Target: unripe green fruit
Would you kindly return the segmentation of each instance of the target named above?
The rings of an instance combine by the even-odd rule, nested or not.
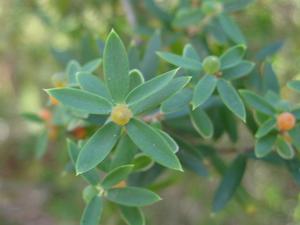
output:
[[[96,188],[90,185],[86,187],[85,187],[82,193],[83,201],[84,199],[85,203],[87,203],[95,197],[99,192]]]
[[[206,15],[213,14],[218,14],[222,12],[223,11],[223,7],[222,3],[216,1],[210,0],[206,0],[208,1],[204,1],[202,5],[202,9],[203,13],[208,14]]]
[[[210,74],[214,74],[218,72],[219,72],[221,65],[219,58],[215,56],[210,56],[206,57],[203,61],[203,68],[205,72],[205,73]]]

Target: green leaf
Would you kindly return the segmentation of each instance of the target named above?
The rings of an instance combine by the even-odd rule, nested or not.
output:
[[[153,159],[153,160],[162,165],[169,168],[182,171],[182,169],[179,160],[173,152],[169,145],[160,135],[155,129],[143,122],[135,119],[132,119],[126,126],[128,135],[137,146],[147,155]]]
[[[120,132],[120,127],[115,124],[111,122],[105,125],[98,130],[93,135],[86,143],[81,150],[76,163],[76,168],[77,174],[83,173],[97,166],[101,162],[105,159],[116,143],[118,139]]]
[[[285,140],[282,136],[278,136],[276,142],[276,148],[277,152],[282,158],[287,159],[291,159],[293,158],[295,154],[293,149],[291,145],[285,141]]]
[[[156,54],[156,53],[160,48],[161,47],[160,32],[154,32],[154,33],[151,38],[147,44],[147,45],[143,59],[140,66],[142,72],[145,76],[145,77],[149,79],[150,78],[154,75],[157,69],[158,65],[158,58]]]
[[[260,138],[266,135],[271,132],[275,127],[276,129],[276,120],[277,119],[271,118],[270,119],[266,121],[260,126],[255,135],[256,138]]]
[[[289,134],[292,140],[292,143],[299,152],[300,150],[300,126],[296,126],[296,127],[289,131]]]
[[[80,221],[80,225],[98,225],[100,221],[102,213],[103,207],[103,201],[101,197],[97,196],[96,196],[89,202],[84,211],[82,217]]]
[[[100,96],[111,101],[112,101],[112,98],[104,83],[99,78],[92,74],[87,72],[81,72],[77,73],[77,79],[80,86],[83,90],[87,91]]]
[[[261,158],[266,156],[267,155],[271,152],[274,145],[276,141],[277,136],[273,134],[272,134],[265,136],[257,140],[255,144],[255,153],[256,157]]]
[[[22,117],[31,122],[39,123],[40,124],[45,122],[40,116],[34,113],[29,112],[25,112],[21,114]]]
[[[191,119],[193,126],[200,135],[205,138],[210,138],[213,136],[214,128],[212,123],[210,119],[205,111],[199,107],[198,108],[192,111],[191,110],[190,116],[191,114]]]
[[[150,205],[162,199],[159,196],[153,192],[143,188],[133,187],[126,187],[124,188],[117,188],[111,189],[107,191],[107,199],[118,204],[127,206],[136,207],[140,207]]]
[[[79,150],[78,146],[72,141],[68,139],[67,141],[68,151],[69,156],[72,162],[72,165],[75,166],[76,164],[77,159],[80,151]],[[93,169],[89,171],[81,174],[82,177],[91,184],[93,185],[97,185],[99,182],[99,177],[98,173],[96,169]]]
[[[217,88],[221,98],[223,102],[227,107],[230,111],[231,111],[237,116],[245,122],[246,118],[246,113],[244,105],[240,97],[234,87],[227,81],[223,79],[219,79],[217,84]]]
[[[82,192],[82,197],[86,204],[88,204],[93,198],[99,194],[99,192],[96,188],[95,186],[89,185],[87,186],[86,186]]]
[[[67,76],[68,74],[68,81],[70,86],[74,86],[77,85],[76,75],[78,71],[79,73],[81,69],[81,68],[80,64],[76,61],[75,60],[71,60],[68,64],[66,70]]]
[[[276,111],[272,105],[271,105],[263,98],[250,91],[246,90],[240,90],[240,93],[242,97],[246,103],[248,105],[255,110],[261,113],[268,115],[273,115]]]
[[[128,94],[126,98],[126,102],[130,105],[134,103],[134,102],[141,101],[149,96],[150,96],[158,91],[168,84],[173,78],[176,74],[178,70],[179,69],[174,69],[176,70],[173,70],[158,76],[140,85],[135,88]]]
[[[114,151],[114,155],[111,162],[110,167],[110,169],[113,169],[120,166],[127,164],[131,164],[132,161],[137,150],[137,148],[136,146],[131,140],[128,136],[127,134],[123,134],[118,142],[118,143]]]
[[[228,49],[222,54],[220,58],[221,64],[221,69],[223,70],[234,66],[240,63],[245,55],[246,47],[245,45],[237,45]]]
[[[179,10],[178,10],[173,21],[173,26],[180,28],[182,28],[197,24],[203,19],[203,14],[201,10],[201,8],[183,8]]]
[[[183,89],[162,103],[160,109],[163,113],[173,113],[184,109],[189,106],[189,102],[191,101],[192,97],[192,90],[190,89],[184,88],[186,89]]]
[[[208,99],[213,93],[216,87],[218,79],[215,77],[211,75],[206,75],[196,84],[192,101],[193,110],[194,109],[206,102]]]
[[[55,98],[63,104],[70,107],[80,110],[80,111],[89,113],[94,114],[108,114],[111,112],[112,106],[110,102],[102,97],[99,96],[88,92],[73,88],[54,88],[52,89],[47,89],[46,91],[47,93]]]
[[[238,44],[246,44],[246,41],[244,36],[240,29],[234,20],[230,17],[224,14],[222,14],[218,16],[219,22],[227,36],[234,42]]]
[[[119,167],[118,167],[110,171],[105,177],[102,182],[101,186],[105,189],[111,188],[112,187],[117,184],[123,180],[125,180],[129,175],[133,169],[134,165],[124,165]]]
[[[46,130],[44,130],[40,135],[37,140],[36,146],[35,149],[35,157],[38,159],[42,158],[44,155],[47,149],[48,139],[48,131]]]
[[[138,69],[134,69],[130,71],[129,76],[130,81],[129,88],[130,91],[137,87],[138,86],[144,83],[144,78],[142,73]]]
[[[106,41],[103,57],[103,65],[105,81],[109,90],[111,95],[116,102],[123,102],[129,90],[129,64],[127,55],[126,50],[120,38],[115,31],[112,30],[109,35]]]
[[[157,52],[157,53],[159,56],[160,57],[166,61],[176,66],[181,67],[185,69],[196,70],[194,71],[199,71],[202,69],[202,65],[200,61],[194,60],[193,59],[177,55],[172,53],[166,52]]]
[[[255,64],[249,61],[243,60],[242,61],[235,65],[235,66],[228,68],[224,70],[223,71],[222,78],[226,79],[227,80],[233,80],[241,78],[249,74],[253,69],[255,65]]]
[[[270,63],[266,63],[264,64],[263,77],[263,84],[264,90],[265,92],[272,91],[275,93],[279,94],[280,92],[280,87],[278,79],[273,69],[271,64]]]
[[[163,131],[160,129],[156,129],[160,134],[161,136],[168,144],[173,153],[177,153],[179,149],[179,147],[175,140],[167,133]]]
[[[124,221],[125,221],[127,225],[145,225],[145,220],[144,216],[142,212],[139,208],[133,207],[120,206],[121,212],[122,217]]]
[[[174,79],[168,83],[165,87],[159,90],[146,98],[145,98],[140,101],[135,102],[131,105],[129,105],[134,115],[136,115],[151,109],[153,109],[156,107],[165,100],[180,91],[183,87],[187,85],[191,78],[189,77],[180,77]]]
[[[233,12],[244,9],[250,4],[254,2],[256,0],[226,0],[228,1],[224,1],[224,11],[228,13]]]
[[[236,190],[240,184],[244,174],[246,166],[246,158],[244,155],[240,155],[236,157],[236,158],[225,172],[225,173],[216,192],[215,193],[213,204],[213,212],[217,212],[224,208],[225,206],[234,194]]]
[[[138,171],[145,171],[149,169],[153,164],[153,163],[152,159],[143,153],[139,153],[141,154],[137,154],[134,158],[133,162],[134,166],[134,170],[135,172]]]
[[[208,176],[208,172],[207,170],[200,159],[193,154],[187,151],[180,151],[178,154],[180,161],[184,167],[184,168],[194,172],[199,176],[203,176],[204,177]]]
[[[81,69],[82,72],[92,73],[94,71],[99,67],[102,61],[102,59],[100,58],[93,60],[83,65]]]
[[[288,82],[287,86],[291,89],[296,91],[299,92],[300,92],[300,80],[295,80]]]

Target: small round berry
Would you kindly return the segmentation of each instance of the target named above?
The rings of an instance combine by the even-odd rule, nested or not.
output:
[[[281,131],[288,131],[294,128],[296,123],[296,119],[294,115],[288,112],[283,112],[285,113],[281,113],[277,118],[277,126],[280,132]]]
[[[127,124],[130,120],[132,117],[132,113],[130,109],[129,109],[127,105],[123,104],[118,104],[120,105],[115,106],[112,111],[111,114],[111,120],[118,125],[122,126]]]
[[[203,61],[203,67],[204,71],[208,74],[214,74],[218,72],[219,72],[221,65],[219,58],[215,56],[210,56],[206,57]]]

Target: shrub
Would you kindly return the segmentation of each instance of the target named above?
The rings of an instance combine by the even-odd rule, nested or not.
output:
[[[177,7],[173,15],[168,14],[152,1],[148,0],[145,5],[162,23],[162,30],[153,33],[145,48],[140,45],[125,45],[116,31],[112,30],[107,37],[99,57],[82,65],[74,59],[68,63],[65,73],[66,77],[61,74],[53,77],[54,88],[46,89],[50,100],[52,113],[44,111],[39,115],[26,114],[27,118],[45,125],[45,129],[38,141],[36,154],[39,158],[44,154],[48,137],[52,132],[71,131],[63,134],[67,137],[68,152],[75,173],[87,181],[89,185],[82,191],[86,205],[80,224],[99,224],[105,200],[118,205],[124,222],[131,225],[141,225],[145,223],[141,208],[162,199],[148,187],[163,173],[169,170],[185,171],[190,170],[201,176],[207,176],[209,172],[204,160],[217,170],[222,177],[213,200],[212,212],[217,212],[224,208],[240,185],[248,160],[260,160],[277,165],[282,165],[288,169],[297,182],[300,182],[299,161],[296,153],[300,148],[300,129],[299,124],[300,108],[291,102],[281,98],[278,81],[273,70],[270,58],[277,51],[269,47],[263,49],[263,57],[255,57],[255,52],[248,52],[247,40],[234,19],[230,14],[246,7],[252,1],[205,1],[195,6],[183,3]],[[241,149],[235,151],[233,160],[226,166],[214,144],[223,134],[227,134],[232,142],[238,142],[240,124],[252,134],[256,142],[245,150]],[[185,43],[181,54],[174,50],[175,41],[169,40],[177,35],[185,37],[178,40]],[[291,81],[287,86],[300,93],[300,81]],[[94,74],[101,63],[103,68],[99,76]],[[143,57],[138,53],[144,49]],[[206,139],[213,140],[207,143]]]

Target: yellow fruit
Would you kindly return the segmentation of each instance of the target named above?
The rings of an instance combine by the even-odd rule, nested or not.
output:
[[[296,119],[294,115],[288,112],[283,112],[285,113],[281,113],[277,118],[277,126],[280,132],[281,131],[288,131],[294,128],[296,123]]]
[[[130,109],[129,109],[127,105],[123,104],[118,104],[120,105],[115,106],[112,111],[111,114],[111,120],[118,125],[122,126],[127,124],[130,120],[132,117],[132,113]]]

